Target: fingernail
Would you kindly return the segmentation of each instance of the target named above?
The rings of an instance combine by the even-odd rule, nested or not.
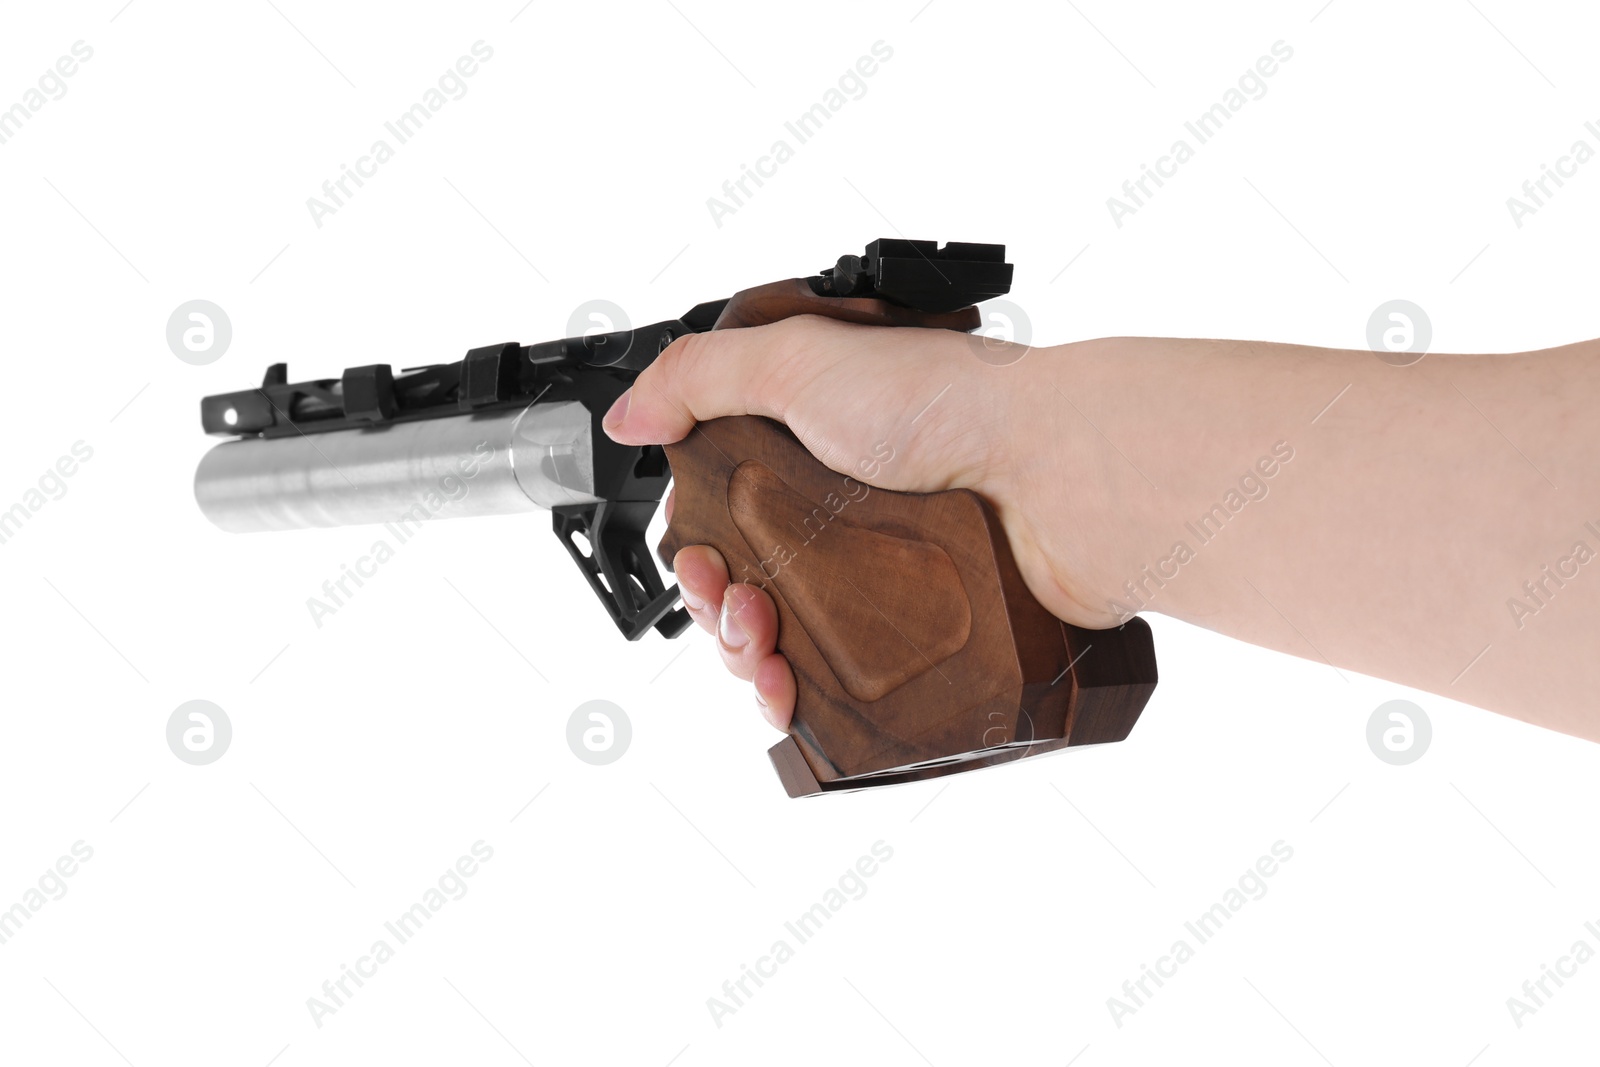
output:
[[[768,703],[761,693],[759,688],[755,688],[754,693],[756,701],[762,709],[768,709]]]
[[[679,591],[680,596],[685,606],[694,611],[702,610],[705,606],[705,602],[691,593],[680,584]]]
[[[719,622],[719,636],[725,646],[734,649],[741,648],[748,643],[749,637],[737,619],[733,595],[725,598]]]
[[[602,419],[603,428],[609,431],[614,430],[619,427],[625,420],[631,397],[631,388],[621,395],[608,410]]]

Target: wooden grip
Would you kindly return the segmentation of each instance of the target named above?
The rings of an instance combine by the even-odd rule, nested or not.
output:
[[[666,447],[676,492],[673,516],[658,552],[669,569],[676,551],[693,543],[715,546],[727,561],[731,580],[761,587],[774,599],[779,617],[778,647],[795,672],[798,699],[790,735],[770,752],[790,796],[913,780],[1008,761],[1072,745],[1117,741],[1127,736],[1157,682],[1149,626],[1137,618],[1117,630],[1087,631],[1058,621],[1027,591],[997,516],[978,495],[964,489],[917,495],[880,489],[821,465],[781,423],[750,415],[701,422],[683,441]],[[819,297],[801,280],[740,292],[727,305],[715,328],[755,325],[796,314],[815,313],[866,323],[972,329],[980,323],[975,307],[933,316],[870,299]]]

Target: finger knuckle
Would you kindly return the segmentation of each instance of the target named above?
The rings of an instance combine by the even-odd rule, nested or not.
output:
[[[665,378],[676,385],[693,378],[707,362],[709,351],[720,342],[715,333],[688,333],[670,345],[656,363]]]

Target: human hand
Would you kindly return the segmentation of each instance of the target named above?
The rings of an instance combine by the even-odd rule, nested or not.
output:
[[[1012,360],[993,358],[994,341],[945,330],[858,326],[815,316],[801,316],[763,326],[690,335],[671,344],[603,420],[607,434],[623,444],[668,444],[685,438],[696,422],[746,413],[783,421],[820,463],[879,488],[920,493],[967,487],[994,506],[1028,587],[1047,609],[1065,620],[1090,627],[1115,624],[1115,617],[1090,605],[1107,603],[1085,584],[1062,577],[1079,573],[1074,562],[1095,557],[1092,546],[1068,550],[1061,537],[1068,488],[1061,469],[1060,406],[1046,362],[1063,363],[1061,349]],[[765,718],[781,731],[788,728],[796,695],[794,675],[776,648],[779,620],[772,598],[754,585],[730,582],[727,564],[715,547],[700,545],[680,549],[673,562],[685,607],[702,628],[717,635],[720,653],[729,672],[753,683]],[[1074,487],[1081,504],[1093,498],[1081,482]],[[674,498],[665,502],[670,523]]]

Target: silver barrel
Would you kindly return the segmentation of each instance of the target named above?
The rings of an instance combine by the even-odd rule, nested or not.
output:
[[[220,443],[202,458],[195,475],[195,497],[204,515],[218,527],[231,532],[251,532],[501,514],[595,502],[591,415],[579,402],[562,402],[485,415],[428,418],[365,431],[352,429],[271,438],[248,438]]]

